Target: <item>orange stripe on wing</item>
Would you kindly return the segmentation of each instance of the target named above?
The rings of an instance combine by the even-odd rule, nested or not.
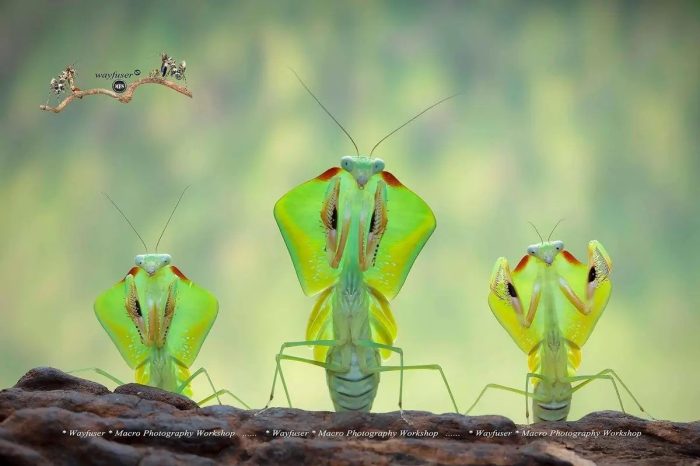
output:
[[[382,170],[381,175],[384,181],[389,185],[395,187],[401,187],[402,183],[391,173],[387,171],[383,171]]]
[[[140,267],[134,266],[129,271],[120,281],[120,283],[125,281],[126,277],[130,275],[134,276],[135,277],[137,273],[142,269],[138,268]]]
[[[175,266],[170,266],[171,271],[177,276],[181,279],[185,281],[191,281]]]
[[[318,176],[317,175],[316,179],[321,181],[325,181],[329,180],[335,176],[341,169],[340,167],[332,167],[327,170]]]
[[[520,261],[514,270],[514,272],[518,272],[521,270],[528,264],[530,257],[529,255],[525,255]]]
[[[580,261],[573,256],[572,254],[565,250],[561,252],[563,256],[569,263],[574,264],[580,264]]]

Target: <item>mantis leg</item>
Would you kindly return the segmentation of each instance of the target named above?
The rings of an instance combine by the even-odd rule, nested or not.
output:
[[[396,370],[400,371],[400,391],[398,404],[401,411],[403,411],[403,404],[402,400],[403,392],[403,381],[404,369],[408,369],[415,370],[419,369],[432,370],[438,370],[446,387],[456,413],[459,411],[450,387],[444,374],[442,367],[438,364],[420,365],[405,366],[403,351],[401,348],[379,343],[369,340],[359,340],[355,342],[360,346],[376,349],[385,349],[397,353],[400,358],[400,366],[383,366],[373,370],[377,372],[396,371]]]
[[[606,369],[594,375],[584,375],[571,377],[567,378],[572,382],[582,380],[584,381],[572,388],[572,393],[578,390],[594,380],[601,379],[607,379],[611,381],[615,390],[622,412],[625,413],[624,407],[619,393],[615,379],[616,379],[636,404],[640,410],[653,419],[656,419],[644,409],[629,389],[616,372],[612,369]]]
[[[230,391],[225,389],[217,390],[214,385],[206,369],[202,367],[197,370],[178,386],[176,393],[181,394],[184,389],[199,375],[204,374],[212,390],[213,394],[209,396],[197,403],[200,406],[209,401],[215,398],[220,406],[222,404],[219,395],[228,394],[242,405],[248,409],[252,409],[247,404]]]
[[[568,300],[581,314],[585,315],[589,315],[591,311],[590,304],[591,300],[587,299],[585,302],[581,300],[565,279],[561,278],[559,285],[560,289],[565,296]]]
[[[382,366],[376,369],[377,372],[400,371],[403,375],[403,371],[408,370],[437,370],[440,374],[447,390],[452,403],[456,413],[460,413],[458,408],[451,389],[441,366],[437,364],[428,364],[426,365],[414,365],[406,366],[402,365],[398,366]]]
[[[393,370],[399,370],[400,372],[400,380],[398,405],[401,412],[403,412],[402,395],[403,397],[403,370],[404,366],[403,359],[403,351],[401,348],[379,343],[369,340],[357,340],[356,345],[373,349],[385,349],[397,353],[400,358],[400,365]],[[397,366],[384,366],[384,368],[371,369],[365,368],[369,373],[373,371],[378,372],[392,370],[388,367],[395,367]],[[362,363],[364,366],[364,361]]]
[[[336,346],[339,344],[336,340],[309,340],[307,341],[286,342],[281,345],[279,352],[276,356],[276,367],[269,399],[266,405],[258,414],[268,408],[273,399],[278,375],[280,377],[289,407],[292,407],[291,401],[280,363],[283,359],[288,360],[292,360],[300,362],[304,362],[324,368],[328,368],[326,363],[314,360],[289,356],[283,354],[285,349],[294,347],[314,345],[319,346],[327,346],[331,347]]]
[[[528,401],[529,395],[529,386],[530,378],[536,378],[544,380],[544,377],[538,374],[534,373],[529,373],[526,375],[525,388],[525,395],[526,415],[526,419],[529,425],[529,405]],[[535,398],[535,394],[533,392],[533,398]]]
[[[69,371],[66,373],[71,374],[80,372],[84,372],[91,371],[97,374],[105,377],[116,383],[118,385],[124,385],[124,382],[115,377],[107,372],[98,368],[92,367],[90,368],[85,368]]]
[[[470,407],[465,413],[465,416],[469,414],[477,404],[489,388],[498,389],[522,395],[527,397],[528,395],[527,391],[525,391],[518,389],[498,384],[491,383],[486,385],[482,390],[477,398]],[[533,393],[533,398],[537,399],[535,395]]]

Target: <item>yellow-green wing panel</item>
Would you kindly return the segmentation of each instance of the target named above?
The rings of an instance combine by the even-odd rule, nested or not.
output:
[[[369,287],[369,294],[370,302],[369,306],[370,314],[370,326],[373,341],[387,345],[393,345],[397,335],[397,326],[392,313],[388,300],[378,291]],[[383,359],[387,359],[391,355],[391,351],[383,349],[380,352]]]
[[[151,374],[151,360],[146,361],[135,369],[135,382],[144,385],[151,385],[152,381]]]
[[[332,315],[333,297],[334,287],[329,287],[320,294],[317,299],[307,324],[306,337],[307,340],[334,340],[332,324]],[[319,361],[325,361],[329,347],[318,345],[314,347],[314,358]]]
[[[580,365],[581,361],[581,351],[579,347],[573,343],[568,340],[566,344],[567,354],[567,372],[570,377],[575,376],[577,370]]]
[[[173,289],[175,296],[175,309],[166,339],[166,345],[170,354],[186,367],[190,367],[193,363],[218,314],[218,303],[215,297],[208,291],[200,287],[188,279],[174,265],[160,270],[159,274],[171,274],[176,283]]]
[[[326,253],[326,233],[321,220],[321,210],[329,185],[329,180],[341,175],[339,167],[334,167],[315,178],[296,187],[279,199],[274,208],[274,216],[291,257],[298,278],[303,290],[306,295],[314,295],[324,290],[336,282],[338,271],[330,267]]]
[[[126,278],[96,298],[94,305],[94,311],[98,320],[109,336],[130,368],[135,369],[149,356],[149,348],[144,345],[135,324],[129,316],[126,309],[127,287]],[[133,267],[126,276],[132,276],[135,280],[142,275],[148,275],[141,269]]]
[[[509,290],[508,283],[512,284],[515,289],[523,311],[526,315],[534,285],[537,279],[537,261],[531,260],[530,256],[525,256],[511,274],[506,257],[502,257],[497,260],[491,275],[491,288],[488,298],[489,305],[494,315],[522,351],[526,354],[530,354],[535,347],[541,342],[543,335],[542,313],[537,313],[530,327],[523,326],[515,308],[514,299]]]
[[[428,205],[417,195],[400,183],[391,173],[385,171],[380,174],[387,187],[387,214],[388,220],[386,230],[380,242],[374,263],[365,273],[366,282],[389,300],[393,299],[399,292],[416,258],[435,229],[436,225],[434,214]]]
[[[565,279],[575,293],[585,303],[587,299],[587,290],[591,276],[591,266],[595,266],[597,276],[594,282],[589,315],[585,315],[578,310],[569,302],[563,294],[559,297],[560,307],[559,317],[562,331],[565,338],[572,342],[580,348],[585,344],[608,303],[612,287],[609,277],[611,263],[606,251],[598,241],[590,241],[588,247],[589,265],[581,263],[567,250],[558,255],[553,264],[561,277]]]
[[[541,366],[541,344],[530,351],[527,358],[528,364],[529,372],[534,373],[539,373]]]
[[[188,368],[184,366],[176,364],[175,371],[175,375],[178,383],[178,387],[190,378],[190,372]],[[189,384],[181,390],[181,394],[190,398],[191,398],[193,393],[192,391],[191,384]]]

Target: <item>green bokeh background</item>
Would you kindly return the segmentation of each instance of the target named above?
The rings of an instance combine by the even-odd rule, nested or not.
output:
[[[613,292],[608,308],[583,351],[582,375],[613,367],[654,416],[676,420],[699,419],[699,217],[698,195],[700,106],[700,8],[698,3],[584,2],[402,2],[360,2],[134,3],[4,2],[0,8],[0,313],[0,386],[10,386],[31,367],[48,364],[65,370],[97,365],[126,380],[133,376],[92,314],[94,298],[124,276],[143,246],[100,192],[113,196],[151,246],[183,187],[192,184],[160,246],[191,279],[216,293],[221,312],[195,364],[207,367],[216,382],[259,408],[266,402],[280,342],[301,339],[314,300],[303,296],[271,211],[276,200],[291,188],[336,164],[353,147],[301,87],[286,67],[296,69],[366,151],[389,131],[432,102],[459,90],[466,94],[442,105],[387,140],[376,153],[400,180],[424,198],[436,213],[438,228],[419,257],[393,306],[407,363],[441,363],[464,410],[488,381],[522,387],[526,370],[525,358],[487,307],[488,280],[495,258],[506,255],[513,265],[537,239],[527,221],[546,231],[564,217],[554,236],[582,259],[588,239],[600,239],[614,259]],[[161,50],[187,61],[192,100],[160,86],[141,86],[128,106],[98,95],[74,103],[56,116],[37,109],[47,99],[49,79],[75,61],[80,88],[111,86],[94,73],[157,68]],[[294,405],[308,409],[331,409],[323,370],[291,363],[286,370]],[[435,373],[406,375],[405,408],[449,412],[450,403]],[[602,409],[618,409],[611,384],[598,381],[575,395],[571,419]],[[523,398],[502,391],[488,394],[474,412],[503,414],[524,422]],[[396,410],[398,376],[383,375],[374,410]],[[196,392],[206,396],[206,387],[197,383]]]

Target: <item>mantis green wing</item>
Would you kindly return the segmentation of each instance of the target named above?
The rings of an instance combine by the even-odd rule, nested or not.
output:
[[[332,318],[334,287],[329,287],[320,294],[315,304],[307,323],[306,339],[310,341],[319,340],[334,340],[334,334],[332,324]],[[327,346],[316,345],[314,348],[314,358],[319,361],[325,361],[328,350]]]
[[[351,178],[338,167],[333,167],[315,178],[293,189],[279,200],[274,209],[274,215],[291,256],[300,283],[306,295],[313,295],[322,291],[336,282],[339,271],[329,266],[326,253],[326,238],[319,214],[327,193],[332,186],[331,180],[337,176]],[[435,218],[430,208],[421,198],[400,183],[391,173],[384,171],[381,176],[387,187],[387,210],[391,214],[372,267],[365,272],[366,282],[390,300],[398,294],[416,258],[436,227]],[[345,186],[353,186],[355,182],[349,181]],[[339,197],[346,197],[342,191]]]
[[[187,367],[193,364],[218,314],[218,303],[216,299],[211,293],[192,282],[175,266],[169,266],[169,272],[176,279],[174,289],[175,309],[170,326],[167,332],[166,344],[169,352],[174,358]],[[168,272],[167,268],[162,271]]]
[[[542,313],[538,313],[529,327],[523,326],[515,308],[515,298],[526,307],[530,302],[537,277],[539,264],[527,254],[521,260],[511,274],[506,257],[502,257],[497,260],[490,279],[491,287],[488,298],[488,302],[493,314],[522,351],[529,356],[529,364],[532,372],[539,366],[537,347],[544,337],[544,319]]]
[[[274,208],[274,215],[291,257],[299,281],[306,296],[314,295],[326,289],[335,283],[339,273],[338,269],[334,269],[329,266],[326,253],[326,239],[320,216],[323,203],[330,185],[329,180],[338,175],[341,170],[338,166],[328,170],[317,177],[291,190],[277,202]]]
[[[148,274],[140,267],[133,267],[122,280],[98,297],[94,304],[94,309],[97,319],[108,334],[130,368],[135,369],[144,363],[149,356],[150,350],[143,342],[138,330],[126,309],[126,302],[129,291],[127,281],[128,276],[136,281],[137,277],[142,278]]]
[[[609,278],[612,267],[612,262],[609,255],[600,242],[593,240],[588,243],[588,264],[583,264],[567,251],[563,252],[555,262],[561,276],[565,278],[575,293],[584,301],[590,301],[590,306],[587,314],[580,313],[569,301],[565,302],[560,315],[561,328],[565,338],[574,343],[580,348],[585,344],[608,303],[612,288],[612,284]]]
[[[401,289],[416,258],[436,227],[436,221],[432,211],[425,201],[406,187],[388,171],[382,171],[381,176],[387,187],[387,201],[388,223],[375,258],[374,266],[369,268],[365,273],[367,283],[382,294],[388,300],[393,299]]]

